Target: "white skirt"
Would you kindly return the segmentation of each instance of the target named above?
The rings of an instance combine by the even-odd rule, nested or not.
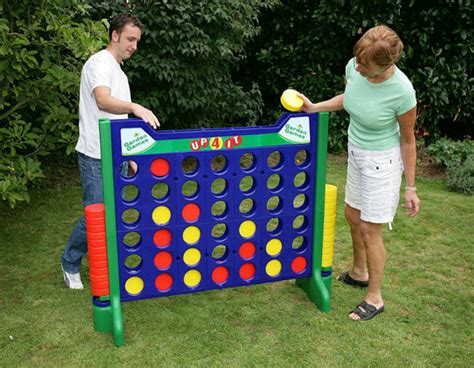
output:
[[[363,221],[380,224],[392,222],[395,215],[399,203],[401,180],[402,182],[403,164],[401,154],[400,145],[387,150],[377,151],[371,151],[358,148],[349,143],[348,148],[348,161],[347,178],[345,192],[345,202],[351,207],[361,211],[361,218]]]

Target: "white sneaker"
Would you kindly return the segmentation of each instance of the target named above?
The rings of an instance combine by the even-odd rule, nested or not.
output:
[[[69,273],[65,271],[64,271],[64,270],[61,264],[61,267],[63,272],[64,280],[66,287],[70,288],[71,289],[82,289],[84,288],[83,284],[81,280],[80,273]]]

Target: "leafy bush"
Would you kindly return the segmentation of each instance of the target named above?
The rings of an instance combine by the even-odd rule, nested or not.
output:
[[[470,154],[464,163],[458,163],[448,167],[447,172],[448,179],[447,184],[448,188],[454,191],[470,195],[474,195],[474,155]]]
[[[464,141],[454,141],[446,138],[442,138],[435,143],[430,145],[426,150],[426,153],[433,156],[437,163],[444,165],[447,168],[446,173],[448,178],[447,183],[448,188],[457,192],[473,195],[474,191],[474,142],[466,140]]]
[[[247,79],[248,83],[258,83],[264,100],[264,116],[271,116],[279,110],[278,97],[285,88],[292,87],[300,90],[314,100],[328,99],[343,90],[344,65],[352,56],[352,48],[359,37],[369,28],[381,23],[386,24],[397,31],[405,44],[405,53],[398,65],[412,81],[417,92],[419,114],[417,124],[418,134],[434,141],[442,135],[447,135],[458,139],[467,136],[474,136],[474,129],[472,109],[474,92],[472,32],[474,17],[474,8],[469,0],[450,1],[436,0],[428,2],[417,0],[377,0],[368,2],[340,0],[283,0],[279,6],[266,10],[262,16],[262,33],[251,43],[249,55],[252,55],[240,69],[240,79]],[[348,121],[346,113],[339,113],[330,119],[337,124],[331,126],[329,147],[333,152],[345,146],[345,138]]]
[[[456,141],[446,138],[441,138],[436,142],[428,146],[426,150],[426,153],[434,157],[437,163],[443,164],[444,166],[448,168],[455,165],[462,165],[469,157],[474,155],[474,142],[468,140],[460,141]]]
[[[88,7],[80,1],[74,0],[66,3],[60,0],[49,0],[41,2],[33,2],[26,0],[0,2],[0,85],[2,86],[0,98],[0,198],[13,207],[17,201],[29,201],[28,186],[43,176],[41,165],[41,159],[60,147],[67,147],[66,153],[72,152],[77,139],[77,108],[78,88],[81,64],[88,55],[103,45],[104,25],[84,19]]]
[[[246,44],[260,32],[258,21],[261,9],[272,6],[277,0],[226,1],[214,0],[202,1],[182,0],[178,1],[150,1],[134,2],[132,10],[144,24],[144,31],[136,54],[123,66],[131,82],[133,99],[152,109],[161,121],[164,129],[226,126],[247,124],[255,125],[261,116],[262,104],[261,93],[256,83],[250,83],[246,88],[233,79],[231,73],[246,56]],[[123,11],[122,1],[94,2],[94,12],[96,19],[107,17]]]
[[[155,111],[166,129],[268,123],[281,114],[279,99],[281,92],[288,87],[299,89],[315,100],[327,99],[344,90],[344,66],[352,54],[352,46],[366,29],[383,22],[398,31],[407,49],[399,65],[413,82],[417,91],[419,116],[417,124],[419,135],[427,136],[431,142],[444,135],[455,137],[474,136],[472,109],[474,92],[472,34],[474,11],[470,1],[375,0],[370,2],[339,0],[327,0],[167,1],[78,1],[45,0],[40,2],[17,0],[0,2],[0,198],[13,206],[17,201],[28,200],[28,187],[42,176],[41,162],[56,149],[73,152],[77,137],[77,112],[80,69],[87,58],[106,44],[108,36],[102,19],[130,9],[144,22],[145,28],[138,52],[124,67],[130,79],[134,99]],[[331,115],[329,146],[331,151],[340,151],[346,147],[348,118],[343,112]]]

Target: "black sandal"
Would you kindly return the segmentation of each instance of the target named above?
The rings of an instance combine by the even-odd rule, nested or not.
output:
[[[368,287],[368,281],[364,281],[358,280],[353,279],[349,274],[349,272],[343,272],[345,273],[341,273],[337,278],[338,281],[341,281],[349,285],[354,286],[364,287]]]
[[[359,316],[360,320],[365,321],[369,320],[376,316],[384,311],[384,306],[383,306],[378,309],[373,305],[369,304],[365,301],[362,301],[357,307],[352,310],[349,314],[353,313]]]

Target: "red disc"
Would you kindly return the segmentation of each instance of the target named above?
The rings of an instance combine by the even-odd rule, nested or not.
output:
[[[158,275],[155,281],[155,287],[160,291],[164,292],[170,290],[173,284],[173,278],[170,274],[166,273],[165,273]]]
[[[291,267],[294,273],[301,273],[305,270],[307,266],[307,262],[305,258],[301,256],[297,256],[293,261],[292,260]]]
[[[95,254],[91,254],[91,252],[88,252],[88,256],[89,262],[107,262],[107,254],[105,253]]]
[[[255,255],[256,251],[256,246],[251,242],[244,242],[240,247],[239,249],[239,253],[240,257],[246,260],[250,259]]]
[[[256,270],[255,266],[251,263],[245,263],[245,264],[241,266],[239,271],[239,275],[243,280],[247,281],[253,278],[256,272]]]
[[[105,227],[105,218],[99,217],[85,217],[86,226],[98,226],[100,225]]]
[[[155,160],[154,160],[150,167],[150,169],[153,175],[157,177],[162,177],[166,176],[169,172],[170,168],[168,161],[164,159],[160,158]]]
[[[155,256],[154,261],[155,266],[160,270],[164,270],[168,269],[171,265],[172,261],[172,257],[170,253],[165,251],[161,252],[160,252]]]
[[[94,253],[97,252],[105,252],[106,254],[107,250],[106,241],[104,240],[100,241],[96,240],[90,240],[90,239],[86,237],[88,248],[89,251]]]
[[[215,283],[220,285],[225,283],[228,279],[229,275],[229,272],[227,268],[223,266],[219,266],[215,268],[212,273],[212,279],[214,282]]]
[[[103,218],[105,215],[105,207],[103,203],[96,203],[85,206],[84,210],[85,214],[85,217],[94,218]]]
[[[109,278],[107,273],[103,272],[103,274],[96,275],[92,274],[90,274],[90,280],[96,282],[100,283],[103,282],[108,282]]]
[[[185,221],[189,223],[192,223],[198,220],[200,215],[200,208],[197,204],[193,203],[188,203],[190,204],[185,205],[182,211],[182,216]]]
[[[89,225],[86,218],[86,231],[89,233],[95,233],[106,232],[105,223],[98,225]]]
[[[157,231],[156,231],[153,238],[153,241],[156,246],[160,248],[164,248],[168,246],[171,242],[172,237],[170,231],[166,229],[161,229]]]
[[[86,235],[87,241],[93,241],[91,242],[97,241],[106,240],[106,233],[104,232],[96,232],[98,233],[87,232]]]
[[[108,264],[107,260],[103,261],[104,260],[89,260],[90,273],[96,273],[100,270],[105,270],[108,274],[107,268],[108,270]]]

